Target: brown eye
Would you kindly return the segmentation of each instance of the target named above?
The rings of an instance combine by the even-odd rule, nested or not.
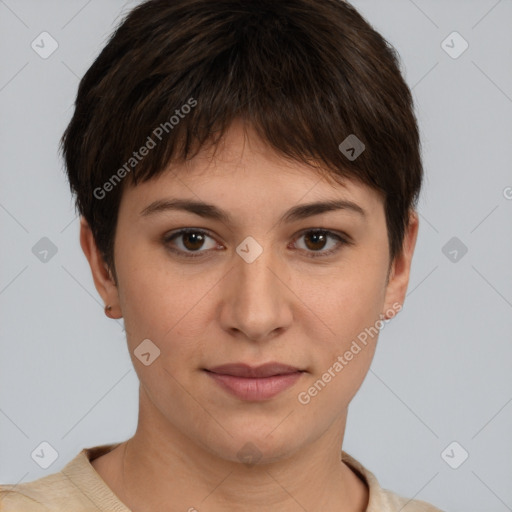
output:
[[[351,242],[346,238],[327,230],[319,229],[314,229],[302,233],[298,240],[302,238],[305,240],[304,244],[305,248],[300,248],[301,250],[306,251],[308,257],[319,257],[328,256],[338,251],[342,246],[351,244]],[[330,239],[336,242],[329,244]],[[324,250],[326,246],[331,245],[328,249]]]
[[[217,245],[214,239],[205,232],[198,229],[184,229],[164,237],[163,242],[171,251],[187,257],[203,256],[211,249],[216,247]],[[205,242],[209,239],[211,240],[209,248],[207,245],[205,249]],[[180,240],[181,238],[181,243],[176,243]]]
[[[324,248],[327,241],[327,238],[324,232],[310,232],[305,236],[306,246],[310,249],[315,251],[320,250]]]
[[[185,233],[181,236],[183,236],[183,245],[189,250],[193,251],[201,248],[204,243],[204,234],[195,232],[191,232],[189,233]]]

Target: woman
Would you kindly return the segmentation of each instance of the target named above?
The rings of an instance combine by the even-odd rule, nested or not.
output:
[[[395,51],[349,4],[333,0],[254,1],[230,0],[147,0],[131,11],[80,82],[73,118],[61,140],[69,180],[81,218],[80,241],[108,317],[124,320],[131,357],[140,382],[138,427],[132,439],[82,450],[62,471],[29,483],[1,487],[2,511],[65,511],[244,510],[251,511],[437,511],[436,507],[383,490],[372,473],[342,449],[348,406],[368,372],[381,327],[400,311],[405,297],[418,228],[415,207],[423,178],[419,136],[410,92],[401,76]]]

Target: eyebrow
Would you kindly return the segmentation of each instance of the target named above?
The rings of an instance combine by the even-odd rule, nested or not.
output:
[[[228,224],[234,224],[230,214],[214,205],[200,201],[185,199],[166,199],[156,200],[142,210],[139,214],[144,217],[158,213],[169,211],[186,211],[197,215],[203,218],[215,220]],[[347,210],[358,214],[365,218],[366,214],[365,210],[355,203],[348,200],[335,199],[325,201],[308,203],[295,206],[284,213],[278,222],[281,223],[289,223],[327,212],[342,210]]]

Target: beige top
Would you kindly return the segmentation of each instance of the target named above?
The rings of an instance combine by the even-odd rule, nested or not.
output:
[[[119,499],[95,470],[90,461],[110,451],[121,443],[114,443],[84,449],[59,472],[51,474],[34,481],[12,485],[0,485],[0,512],[132,512]],[[348,454],[342,451],[342,460],[354,470],[367,484],[369,489],[369,500],[366,512],[443,512],[437,508],[423,501],[407,499],[387,490],[381,488],[374,475]]]

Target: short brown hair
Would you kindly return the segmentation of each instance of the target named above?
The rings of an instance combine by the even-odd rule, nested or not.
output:
[[[216,144],[235,118],[248,122],[265,142],[282,156],[308,164],[325,177],[354,178],[383,193],[391,262],[400,251],[411,208],[415,208],[423,176],[418,128],[411,93],[401,74],[398,52],[348,3],[340,0],[146,0],[131,10],[111,36],[103,50],[80,81],[73,116],[62,137],[61,147],[72,192],[76,194],[76,207],[89,224],[98,247],[115,277],[113,247],[120,201],[126,174],[133,184],[158,176],[172,161],[181,162],[194,156],[206,143]],[[353,160],[338,147],[352,133],[366,146],[363,152]],[[134,152],[151,142],[156,143],[135,163]],[[155,134],[165,131],[160,143]]]

